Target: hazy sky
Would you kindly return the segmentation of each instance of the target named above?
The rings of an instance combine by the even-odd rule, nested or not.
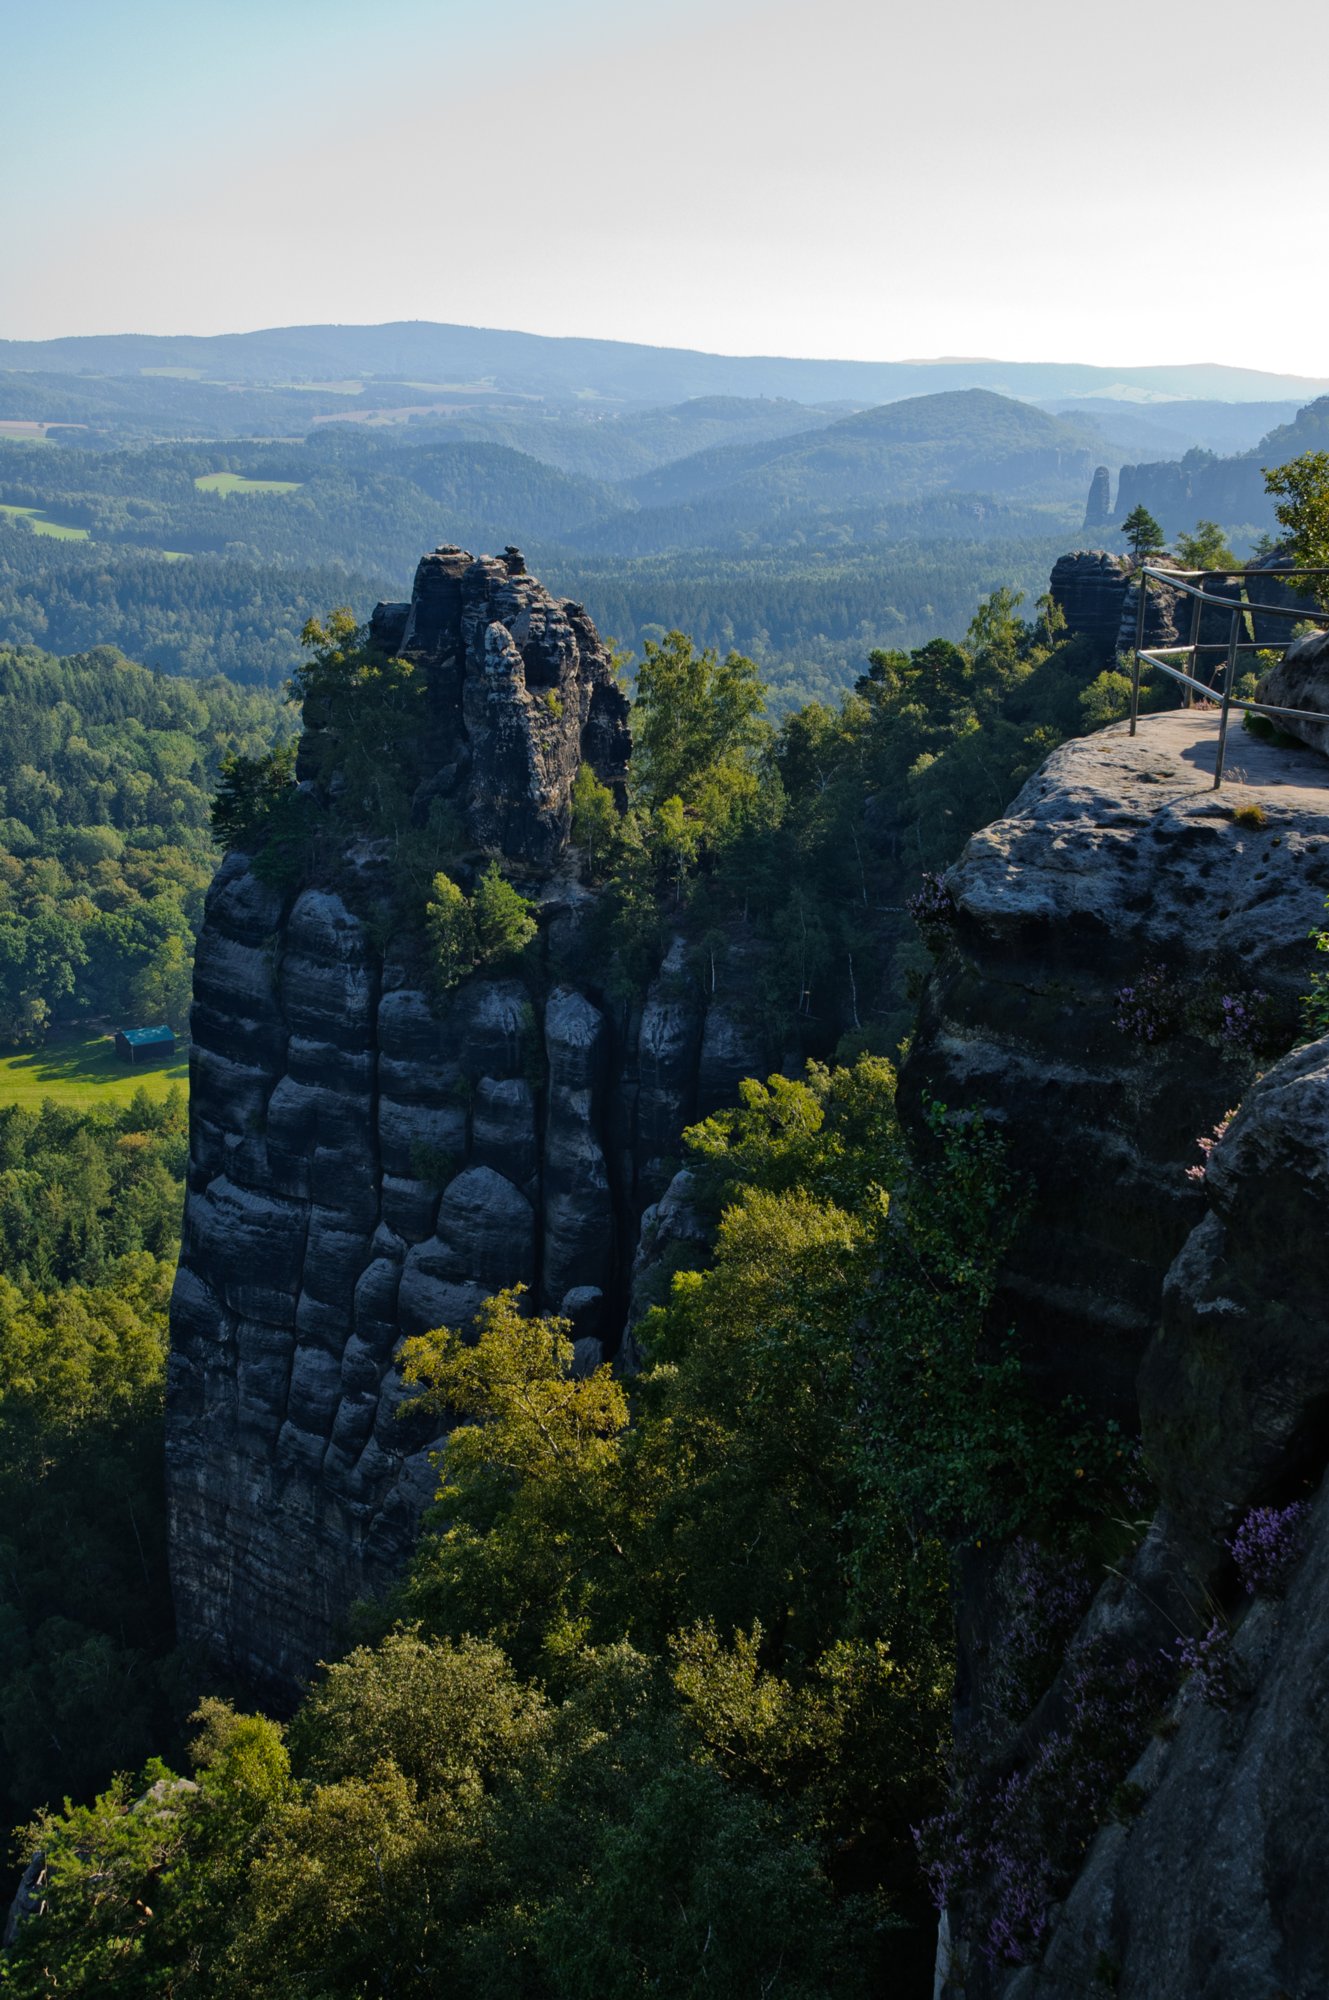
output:
[[[0,0],[0,334],[18,338],[105,331],[210,332],[301,322],[420,318],[762,353],[898,358],[954,354],[1127,363],[1206,360],[1329,375],[1329,153],[1322,131],[1329,21],[1325,0],[1158,0],[1088,8],[1079,0],[636,0],[214,0]]]

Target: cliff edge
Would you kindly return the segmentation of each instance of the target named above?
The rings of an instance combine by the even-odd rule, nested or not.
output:
[[[1061,2000],[1098,1991],[1144,2000],[1316,2000],[1329,1990],[1329,1927],[1318,1885],[1318,1859],[1329,1843],[1329,1522],[1320,1488],[1329,1448],[1329,1040],[1277,1054],[1295,1038],[1329,883],[1329,765],[1312,752],[1234,735],[1225,787],[1213,792],[1214,715],[1182,711],[1107,731],[1059,750],[946,877],[950,907],[933,926],[936,957],[902,1094],[917,1128],[927,1096],[995,1120],[1031,1190],[1030,1218],[1012,1256],[1005,1299],[1037,1381],[1139,1431],[1158,1505],[1134,1553],[1042,1577],[1046,1602],[1086,1584],[1087,1606],[1051,1646],[1044,1684],[1014,1717],[997,1697],[1038,1605],[1026,1598],[1023,1634],[1002,1615],[1014,1570],[1037,1571],[1036,1548],[974,1551],[962,1566],[957,1609],[962,1640],[957,1718],[961,1876],[943,1920],[936,1991],[947,2000]]]

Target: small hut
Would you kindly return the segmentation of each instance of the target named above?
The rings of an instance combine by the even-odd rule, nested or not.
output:
[[[175,1033],[168,1025],[163,1025],[118,1030],[114,1037],[116,1053],[123,1060],[133,1065],[143,1058],[173,1057],[175,1052]]]

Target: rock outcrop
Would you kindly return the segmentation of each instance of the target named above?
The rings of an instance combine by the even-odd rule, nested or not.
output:
[[[1015,1166],[1040,1186],[1036,1226],[1017,1253],[1008,1280],[1036,1344],[1033,1363],[1111,1407],[1133,1413],[1135,1371],[1155,1322],[1161,1279],[1197,1217],[1200,1198],[1183,1169],[1201,1159],[1194,1146],[1236,1101],[1250,1053],[1245,1011],[1292,1030],[1307,977],[1307,932],[1322,914],[1329,878],[1329,767],[1307,752],[1276,748],[1244,732],[1232,736],[1225,786],[1211,790],[1217,724],[1211,715],[1179,711],[1144,719],[1134,739],[1121,724],[1059,749],[1026,785],[1003,818],[974,836],[947,878],[956,913],[923,999],[913,1053],[901,1079],[906,1109],[926,1091],[949,1105],[982,1105],[1004,1124]],[[1258,803],[1265,823],[1245,826],[1233,812]]]
[[[1095,470],[1089,492],[1083,526],[1088,529],[1105,527],[1112,519],[1111,496],[1111,474],[1108,466],[1100,465]]]
[[[1136,1645],[1175,1646],[1174,1618],[1200,1631],[1216,1617],[1222,1669],[1176,1699],[1135,1766],[1120,1775],[1132,1809],[1099,1833],[1054,1923],[1039,1966],[985,1983],[1008,2000],[1071,2000],[1107,1980],[1122,2000],[1316,2000],[1329,1989],[1329,1910],[1322,1895],[1320,1859],[1329,1848],[1329,1494],[1312,1499],[1329,1457],[1329,1045],[1320,1041],[1287,1057],[1254,1086],[1206,1170],[1208,1208],[1166,1278],[1161,1325],[1139,1383],[1146,1444],[1160,1479],[1162,1509],[1131,1575],[1102,1594],[1088,1622],[1136,1626]],[[1305,1555],[1273,1594],[1250,1595],[1226,1561],[1226,1544],[1253,1506],[1310,1505]]]
[[[1030,1219],[1012,1257],[1008,1289],[1037,1379],[1140,1427],[1160,1506],[1133,1560],[1108,1573],[1029,1711],[993,1724],[1000,1640],[993,1612],[1003,1557],[973,1551],[962,1569],[959,1733],[987,1786],[1018,1785],[1046,1749],[1074,1817],[1076,1663],[1105,1658],[1118,1682],[1152,1674],[1154,1693],[1107,1783],[1112,1805],[1021,1966],[967,1933],[963,1897],[943,1926],[936,1990],[943,2000],[1064,2000],[1101,1990],[1138,2000],[1314,2000],[1329,1991],[1329,1930],[1317,1865],[1329,1838],[1329,1502],[1320,1493],[1329,1436],[1329,1039],[1291,1052],[1250,1085],[1256,1052],[1246,1025],[1264,1011],[1265,1034],[1291,1039],[1329,880],[1329,766],[1309,752],[1238,736],[1231,747],[1235,784],[1212,793],[1213,717],[1176,713],[1108,731],[1058,751],[997,824],[975,837],[947,879],[956,911],[931,978],[901,1096],[916,1121],[924,1092],[995,1118],[1034,1190]],[[1302,1508],[1307,1552],[1275,1589],[1252,1596],[1229,1548],[1252,1508]],[[1037,1903],[1040,1854],[1020,1856],[1020,1889]],[[1205,1159],[1195,1145],[1240,1100],[1241,1107]],[[1201,1665],[1182,1686],[1183,1640]]]
[[[643,999],[631,1006],[608,995],[586,940],[594,903],[566,862],[571,787],[583,757],[611,787],[622,783],[627,758],[626,705],[589,619],[527,576],[515,550],[495,562],[445,548],[421,561],[410,606],[379,606],[374,636],[428,677],[428,721],[416,757],[420,816],[441,798],[475,850],[513,864],[541,911],[540,967],[531,978],[472,976],[440,1002],[424,986],[417,936],[388,936],[356,896],[357,869],[382,876],[382,843],[361,842],[290,896],[269,887],[244,853],[228,854],[210,891],[195,964],[189,1181],[181,1262],[173,1303],[167,1438],[173,1579],[180,1634],[244,1682],[285,1698],[338,1637],[353,1599],[379,1590],[401,1567],[435,1483],[429,1429],[408,1414],[394,1356],[403,1335],[468,1321],[486,1294],[524,1284],[535,1307],[572,1318],[581,1366],[615,1350],[624,1328],[640,1219],[676,1173],[682,1127],[731,1096],[734,1076],[763,1069],[741,954],[702,991],[679,940]],[[312,792],[337,777],[318,737],[328,717],[311,713],[299,765]]]
[[[1087,638],[1106,662],[1110,662],[1115,652],[1130,568],[1125,558],[1102,550],[1079,550],[1060,556],[1052,568],[1049,587],[1051,597],[1065,617],[1070,634]]]
[[[1314,712],[1324,717],[1323,722],[1299,717],[1280,717],[1277,726],[1285,733],[1293,736],[1322,753],[1329,754],[1329,634],[1319,633],[1296,641],[1278,664],[1263,677],[1257,691],[1260,700],[1274,706]]]

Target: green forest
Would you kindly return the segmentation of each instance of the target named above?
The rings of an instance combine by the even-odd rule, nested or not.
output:
[[[119,1016],[164,1018],[183,1031],[188,1010],[194,937],[217,856],[210,830],[210,802],[225,756],[264,753],[293,725],[279,698],[214,677],[195,681],[149,672],[106,646],[61,659],[30,648],[0,647],[0,1041],[14,1046],[41,1042],[51,1024]]]
[[[443,1328],[408,1345],[404,1368],[420,1406],[451,1418],[434,1508],[394,1595],[360,1607],[350,1649],[318,1676],[294,1713],[262,1714],[175,1647],[166,1572],[161,1450],[167,1315],[188,1147],[182,1095],[95,1111],[0,1108],[0,1480],[5,1490],[0,1655],[11,1880],[41,1852],[45,1908],[2,1961],[14,1994],[215,1996],[254,1989],[302,2000],[438,1993],[554,2000],[702,1991],[801,1999],[919,1989],[931,1951],[928,1871],[945,1841],[952,1664],[950,1578],[983,1539],[1027,1537],[1063,1577],[1122,1557],[1148,1504],[1132,1445],[1114,1427],[1032,1399],[993,1301],[997,1270],[1025,1200],[995,1132],[933,1106],[930,1143],[910,1154],[895,1116],[895,1063],[948,901],[939,873],[1060,742],[1121,717],[1128,683],[1065,626],[1053,603],[1001,582],[970,606],[956,637],[908,638],[863,595],[853,678],[795,706],[725,634],[650,625],[637,632],[631,801],[622,813],[586,766],[574,791],[573,839],[599,914],[587,949],[623,1005],[659,967],[667,924],[685,932],[688,977],[706,980],[740,928],[758,943],[757,1006],[782,1067],[684,1135],[711,1247],[674,1263],[639,1331],[641,1369],[574,1374],[569,1324],[528,1315],[515,1291],[491,1299],[473,1343]],[[5,1038],[38,1042],[53,1024],[129,1009],[178,1018],[217,842],[245,841],[263,878],[292,893],[353,832],[389,833],[396,844],[399,906],[374,918],[418,931],[440,985],[539,948],[520,887],[469,869],[444,821],[412,822],[423,677],[380,654],[335,596],[306,625],[292,692],[312,700],[343,783],[321,801],[293,784],[293,709],[282,691],[134,665],[108,645],[59,658],[26,645],[0,651],[0,824]],[[1062,1648],[1082,1598],[1054,1594],[1028,1622],[1011,1713]],[[1050,1846],[1053,1893],[1110,1807],[1091,1785]],[[299,499],[296,493],[214,495],[219,508],[278,507]],[[49,543],[53,575],[93,546]],[[248,459],[242,478],[282,479],[280,461]],[[273,644],[289,673],[301,640]]]
[[[637,673],[633,807],[623,819],[584,769],[573,824],[622,991],[634,990],[659,958],[662,914],[687,928],[699,977],[741,902],[765,944],[762,998],[773,1040],[803,1045],[802,1077],[773,1076],[686,1136],[715,1243],[704,1269],[680,1269],[643,1327],[640,1375],[569,1379],[569,1329],[495,1298],[477,1346],[439,1332],[407,1355],[419,1396],[462,1417],[440,1467],[439,1503],[394,1599],[362,1610],[357,1642],[288,1718],[253,1713],[173,1647],[160,1478],[166,1298],[186,1154],[182,1103],[137,1100],[122,1112],[3,1114],[4,1372],[0,1403],[9,1494],[3,1633],[16,1867],[37,1845],[47,1859],[46,1917],[22,1931],[4,1969],[15,1994],[407,1994],[620,1995],[657,1990],[850,1995],[923,1974],[930,1908],[911,1830],[944,1806],[951,1563],[974,1538],[1056,1520],[1061,1558],[1115,1544],[1129,1457],[1116,1434],[1029,1402],[1012,1354],[981,1337],[996,1267],[1021,1205],[992,1134],[941,1129],[933,1158],[911,1163],[895,1121],[893,1061],[927,957],[929,879],[1060,739],[1117,714],[1121,691],[1043,601],[1030,621],[1005,588],[982,603],[963,641],[871,649],[850,692],[771,721],[755,663],[672,632],[644,643]],[[268,871],[292,887],[312,856],[274,697],[148,673],[105,651],[88,658],[8,655],[7,806],[31,838],[53,908],[151,903],[147,855],[174,853],[173,937],[185,938],[208,870],[208,790],[219,828],[270,848]],[[322,703],[334,755],[339,700],[382,711],[408,765],[412,688],[344,615],[313,627],[299,688]],[[479,885],[470,948],[520,954],[532,931],[514,891],[484,904]],[[381,771],[350,769],[338,813],[396,812]],[[145,934],[114,975],[157,976]],[[137,838],[153,789],[170,845]],[[40,802],[20,789],[35,758],[51,775]]]

